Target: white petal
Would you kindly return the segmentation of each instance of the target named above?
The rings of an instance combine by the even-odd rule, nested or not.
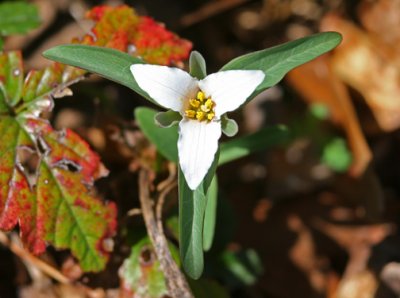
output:
[[[218,148],[218,140],[221,135],[221,126],[220,122],[200,122],[196,120],[182,120],[179,125],[180,129],[180,133],[178,143],[178,148],[179,160],[181,168],[189,187],[193,190],[197,188],[204,178],[212,164],[216,152]]]
[[[229,71],[223,71],[211,74],[199,82],[199,86],[203,92],[204,91],[207,96],[211,96],[212,100],[216,103],[215,112],[217,117],[219,117],[225,113],[236,109],[245,102],[247,98],[251,95],[258,85],[263,81],[265,76],[263,72],[259,70],[231,70]]]
[[[135,64],[130,67],[131,72],[139,86],[142,89],[159,104],[164,107],[178,112],[182,112],[184,99],[189,97],[193,97],[197,90],[198,86],[198,81],[186,72],[178,68],[175,68],[164,66],[141,64]]]

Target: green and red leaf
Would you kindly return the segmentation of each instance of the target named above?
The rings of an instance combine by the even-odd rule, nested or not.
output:
[[[93,185],[95,180],[105,175],[106,171],[97,154],[92,151],[87,143],[71,130],[56,131],[41,115],[53,109],[53,98],[65,96],[64,90],[70,85],[84,78],[86,71],[56,62],[42,70],[32,70],[24,77],[22,56],[20,52],[0,53],[0,131],[1,135],[0,150],[0,230],[10,230],[19,225],[22,241],[34,253],[39,254],[45,251],[47,243],[61,249],[69,248],[79,261],[84,271],[99,271],[103,269],[107,261],[109,253],[109,245],[105,245],[116,229],[116,207],[114,203],[104,203],[95,196]],[[123,5],[118,7],[100,6],[94,8],[87,13],[87,17],[95,22],[91,32],[80,39],[72,41],[76,43],[114,48],[142,58],[148,62],[162,64],[178,64],[188,57],[191,47],[191,43],[178,37],[150,18],[138,16],[132,8]]]
[[[190,41],[180,38],[175,34],[168,30],[161,24],[146,16],[138,16],[133,9],[126,5],[122,5],[117,7],[103,6],[99,6],[94,8],[87,13],[86,17],[96,22],[95,26],[91,29],[91,34],[87,34],[81,41],[76,40],[76,42],[88,45],[102,46],[116,49],[127,52],[139,57],[152,64],[170,65],[180,63],[188,58],[192,45]]]
[[[45,252],[47,242],[58,248],[69,248],[80,261],[82,268],[86,271],[98,271],[104,268],[109,253],[102,243],[115,234],[116,224],[116,206],[112,203],[104,203],[94,196],[93,182],[105,173],[98,155],[92,151],[87,143],[71,130],[56,132],[46,120],[39,118],[40,114],[49,108],[49,104],[39,104],[45,102],[51,102],[55,87],[67,83],[69,78],[76,77],[73,68],[69,67],[70,76],[65,74],[66,67],[60,64],[52,70],[48,68],[43,71],[30,72],[24,83],[21,56],[18,52],[0,54],[0,61],[4,63],[0,71],[0,86],[2,94],[0,98],[0,131],[2,139],[0,146],[0,229],[9,230],[19,224],[22,240],[31,251],[37,254]],[[29,162],[29,156],[36,156],[36,162]]]

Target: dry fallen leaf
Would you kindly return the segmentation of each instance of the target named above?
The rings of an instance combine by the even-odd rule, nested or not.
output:
[[[343,36],[343,42],[334,50],[331,62],[334,72],[347,84],[358,91],[364,98],[367,104],[373,113],[380,128],[385,131],[392,131],[400,127],[400,102],[399,98],[400,90],[400,69],[393,62],[392,52],[386,48],[384,43],[380,43],[354,24],[336,15],[332,14],[324,17],[322,21],[322,27],[323,31],[335,31],[340,32]]]

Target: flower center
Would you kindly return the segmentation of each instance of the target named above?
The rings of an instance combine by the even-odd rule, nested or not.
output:
[[[215,115],[214,106],[215,108],[215,102],[211,100],[211,97],[206,97],[203,91],[198,91],[196,97],[197,98],[189,99],[189,104],[188,109],[185,110],[185,116],[190,119],[195,119],[199,121],[207,121],[209,122],[214,119]]]

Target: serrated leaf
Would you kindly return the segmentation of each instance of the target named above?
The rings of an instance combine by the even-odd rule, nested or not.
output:
[[[9,107],[14,107],[18,102],[20,100],[23,83],[22,62],[22,58],[20,52],[12,52],[8,53],[0,54],[0,114],[9,112]]]
[[[53,108],[53,97],[59,97],[68,86],[84,78],[86,71],[59,63],[55,63],[42,70],[30,71],[24,81],[20,52],[0,53],[0,131],[3,131],[0,147],[0,229],[10,230],[19,222],[23,242],[36,254],[44,251],[48,242],[59,248],[70,248],[72,252],[80,261],[83,271],[98,271],[104,268],[109,252],[103,244],[115,231],[116,210],[114,203],[104,204],[93,195],[93,181],[104,174],[98,157],[80,137],[71,131],[56,132],[45,120],[40,118],[41,114]],[[96,21],[92,32],[84,36],[83,40],[77,42],[118,48],[125,43],[124,38],[125,31],[130,25],[134,11],[125,5],[115,8],[104,6],[91,11],[88,16]],[[140,30],[136,32],[142,35],[134,37],[141,40],[149,39],[163,41],[157,45],[141,44],[141,50],[149,49],[150,57],[157,55],[169,63],[178,62],[189,52],[191,45],[153,21],[139,17]],[[27,154],[39,160],[30,170],[36,175],[25,172],[23,163]],[[101,32],[102,38],[96,32],[99,28],[110,29]],[[123,50],[128,51],[130,47],[126,46]],[[126,54],[131,59],[138,60]]]
[[[81,267],[86,271],[98,271],[104,268],[109,254],[102,243],[116,232],[116,206],[112,203],[104,204],[92,194],[93,181],[104,174],[99,158],[79,136],[69,130],[58,132],[54,131],[47,121],[38,117],[49,106],[39,104],[43,100],[51,101],[51,86],[68,78],[65,67],[61,65],[56,73],[53,68],[32,72],[23,80],[22,58],[18,52],[0,54],[0,59],[3,63],[0,69],[0,86],[1,90],[0,105],[1,109],[0,120],[0,130],[2,138],[0,145],[0,229],[9,230],[19,223],[22,240],[31,251],[37,254],[44,252],[47,243],[51,243],[57,248],[69,248],[81,263]],[[36,157],[37,163],[26,163],[27,155]],[[35,174],[28,173],[29,166]]]
[[[213,242],[215,230],[217,211],[218,187],[217,176],[215,175],[208,189],[206,197],[206,207],[204,220],[203,235],[203,250],[208,251],[211,247]]]
[[[277,46],[238,57],[232,60],[223,66],[221,70],[243,69],[248,70],[262,70],[265,74],[265,79],[257,88],[253,95],[254,96],[264,90],[278,83],[284,76],[288,72],[292,69],[313,59],[335,48],[341,42],[342,37],[339,33],[333,32],[323,32],[285,43]]]
[[[22,34],[27,32],[30,30],[35,28],[40,25],[40,21],[37,8],[34,4],[27,3],[22,1],[10,1],[8,2],[0,3],[0,35]]]
[[[94,45],[117,49],[124,52],[129,52],[135,56],[143,58],[147,62],[154,64],[169,65],[179,63],[188,58],[192,45],[190,41],[180,38],[175,34],[167,30],[163,24],[159,24],[151,18],[146,16],[138,16],[133,8],[126,5],[122,5],[114,7],[105,5],[95,7],[86,13],[86,17],[96,22],[95,26],[91,29],[91,34],[86,35],[79,43],[90,45]]]
[[[218,161],[218,153],[217,151],[215,159],[205,178],[202,182],[194,191],[190,189],[186,182],[182,171],[179,166],[178,184],[179,196],[179,233],[180,255],[183,267],[186,273],[193,279],[197,279],[201,276],[204,267],[203,244],[204,215],[206,208],[207,198],[206,194],[214,176]]]

